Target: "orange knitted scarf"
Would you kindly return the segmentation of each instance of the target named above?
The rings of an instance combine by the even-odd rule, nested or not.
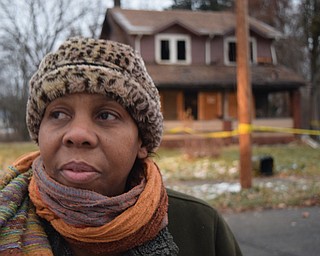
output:
[[[158,234],[167,224],[167,206],[168,200],[166,192],[162,182],[162,177],[155,163],[150,159],[145,159],[145,173],[146,183],[144,188],[134,205],[130,207],[110,221],[101,226],[71,225],[57,215],[54,209],[50,208],[48,203],[41,196],[39,189],[39,181],[34,173],[31,179],[29,187],[29,195],[36,208],[37,214],[51,223],[54,228],[71,243],[76,244],[80,247],[83,247],[97,253],[117,253],[126,251],[142,244],[155,238]],[[36,170],[33,172],[44,172],[44,170]],[[60,184],[54,184],[58,186],[64,186]],[[84,192],[91,193],[89,190]],[[81,191],[76,192],[81,194]]]

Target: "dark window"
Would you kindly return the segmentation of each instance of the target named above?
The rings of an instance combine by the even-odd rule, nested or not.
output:
[[[161,59],[164,60],[169,60],[170,58],[170,51],[169,40],[161,40]]]
[[[256,118],[271,118],[269,117],[275,118],[277,117],[281,118],[290,117],[290,97],[288,93],[288,92],[269,93],[265,92],[261,92],[259,93],[255,93],[254,98],[255,96]]]
[[[256,93],[255,96],[255,102],[256,114],[256,118],[261,118],[268,117],[268,94],[266,93]]]
[[[177,43],[177,60],[186,60],[186,42],[183,40],[178,40]]]
[[[228,51],[229,61],[232,62],[236,62],[236,43],[234,42],[230,42],[229,45],[229,53]]]
[[[184,109],[187,116],[191,117],[195,120],[197,120],[198,116],[198,93],[196,92],[185,92],[184,97]]]
[[[236,62],[236,43],[234,42],[229,42],[228,53],[229,62]],[[251,41],[250,44],[250,50],[249,48],[250,53],[249,53],[250,55],[250,59],[252,63],[253,61],[253,45]]]

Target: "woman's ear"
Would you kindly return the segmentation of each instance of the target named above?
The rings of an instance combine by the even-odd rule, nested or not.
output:
[[[145,146],[140,146],[140,148],[139,148],[137,157],[140,159],[143,159],[147,157],[148,156],[148,152]]]

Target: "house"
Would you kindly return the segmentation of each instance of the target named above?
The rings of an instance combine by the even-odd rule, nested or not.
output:
[[[154,81],[160,93],[166,129],[180,126],[186,120],[193,119],[191,128],[201,131],[218,131],[235,128],[237,124],[236,45],[235,29],[236,21],[235,13],[229,12],[209,12],[178,10],[159,11],[141,10],[128,10],[116,7],[107,10],[101,34],[101,38],[114,40],[128,44],[140,52],[146,64],[147,69]],[[287,68],[278,64],[275,50],[274,42],[283,35],[273,28],[253,18],[249,18],[249,31],[251,71],[253,124],[270,126],[299,128],[301,126],[300,95],[300,88],[305,85],[305,81],[295,73]]]

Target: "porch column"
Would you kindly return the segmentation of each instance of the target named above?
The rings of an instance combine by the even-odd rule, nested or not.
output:
[[[179,91],[177,94],[177,101],[176,105],[178,117],[178,120],[183,120],[184,118],[185,111],[184,108],[184,98],[183,91]]]
[[[229,119],[229,92],[227,91],[223,91],[222,98],[223,98],[222,101],[222,118],[225,119]]]
[[[301,95],[299,89],[296,89],[290,93],[290,98],[292,115],[293,119],[293,128],[301,128]]]

